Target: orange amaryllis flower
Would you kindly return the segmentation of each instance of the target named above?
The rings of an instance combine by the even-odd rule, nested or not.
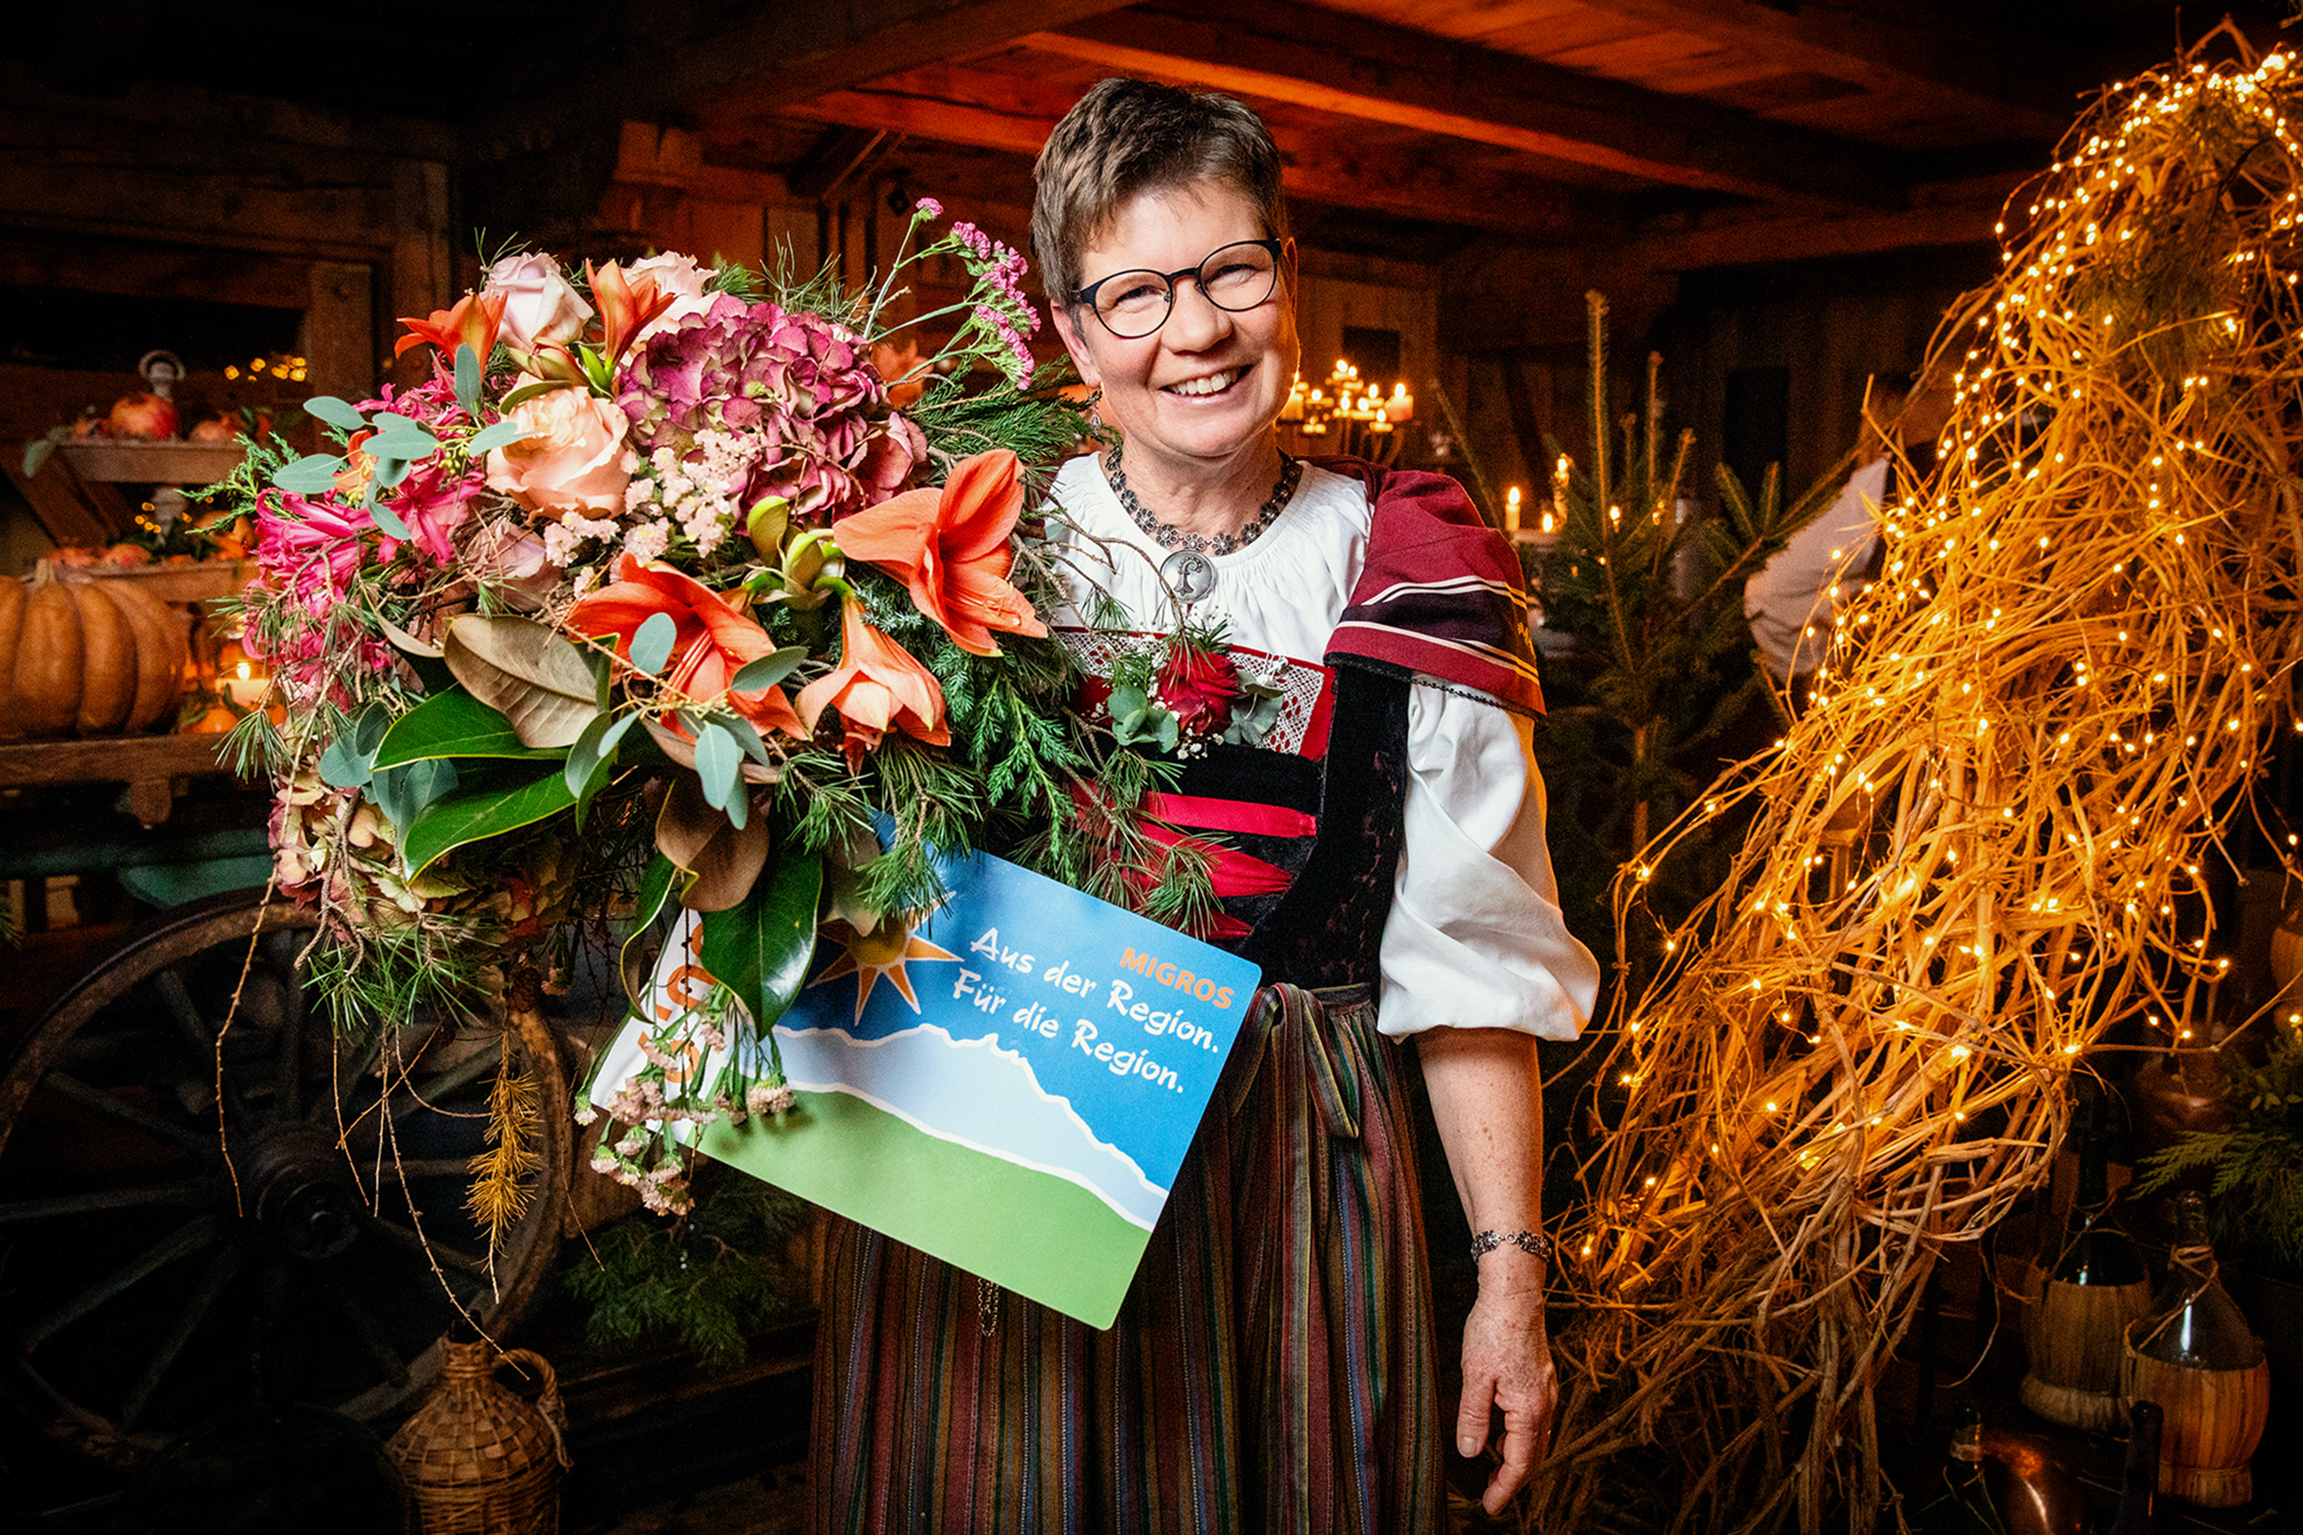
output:
[[[978,655],[997,655],[993,630],[1040,638],[1048,632],[1023,595],[1006,580],[1013,558],[1009,540],[1024,503],[1018,461],[1012,451],[996,450],[965,459],[953,469],[943,488],[908,491],[840,520],[833,533],[844,556],[877,565],[905,581],[919,609],[943,627],[959,647]]]
[[[625,555],[618,570],[619,581],[579,599],[566,617],[565,628],[595,638],[615,638],[617,657],[629,663],[631,643],[643,624],[658,613],[670,617],[676,628],[664,675],[667,684],[691,700],[705,704],[725,695],[729,706],[764,732],[776,728],[803,739],[810,733],[779,686],[743,693],[728,692],[729,681],[744,666],[777,648],[762,626],[714,592],[680,572]]]
[[[402,316],[399,322],[409,329],[395,344],[396,358],[418,344],[430,343],[452,359],[459,344],[469,344],[484,367],[495,346],[509,294],[499,293],[468,293],[448,310],[434,311],[427,320]]]
[[[587,261],[586,272],[592,296],[599,309],[603,330],[602,352],[610,366],[617,362],[642,329],[677,301],[677,293],[660,292],[654,273],[642,274],[636,282],[629,279],[615,262],[595,270]]]
[[[846,722],[845,749],[851,770],[859,769],[864,752],[876,748],[891,725],[931,745],[949,745],[950,733],[944,722],[944,698],[934,675],[886,635],[863,621],[857,602],[843,603],[842,655],[838,669],[803,688],[796,703],[811,732],[827,706],[837,709]]]

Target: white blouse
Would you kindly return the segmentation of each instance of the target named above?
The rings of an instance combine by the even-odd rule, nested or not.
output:
[[[1545,795],[1533,754],[1528,719],[1437,685],[1411,689],[1404,847],[1380,952],[1379,1028],[1401,1036],[1436,1027],[1505,1027],[1556,1039],[1574,1038],[1595,1003],[1600,973],[1592,953],[1566,930],[1544,834]],[[1193,616],[1223,622],[1233,643],[1317,664],[1363,570],[1373,509],[1359,481],[1307,465],[1293,500],[1268,530],[1239,552],[1213,557],[1218,583]],[[1166,552],[1129,519],[1091,455],[1065,464],[1052,488],[1065,520],[1051,525],[1071,606],[1057,615],[1059,624],[1085,624],[1093,617],[1088,588],[1100,587],[1144,629],[1173,627],[1157,569]]]

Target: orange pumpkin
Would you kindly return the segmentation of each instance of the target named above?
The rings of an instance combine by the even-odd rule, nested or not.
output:
[[[189,646],[187,626],[178,612],[130,581],[35,578],[31,584],[0,578],[0,738],[140,733],[170,717],[182,691]]]

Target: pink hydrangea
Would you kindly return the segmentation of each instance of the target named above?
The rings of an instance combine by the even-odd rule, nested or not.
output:
[[[719,294],[706,311],[650,338],[633,352],[621,372],[619,402],[633,423],[632,444],[648,457],[667,447],[682,462],[691,458],[699,432],[736,433],[744,447],[716,492],[744,506],[768,496],[783,497],[803,519],[826,523],[867,504],[866,482],[860,478],[889,410],[884,385],[870,366],[866,347],[854,333],[817,315]]]

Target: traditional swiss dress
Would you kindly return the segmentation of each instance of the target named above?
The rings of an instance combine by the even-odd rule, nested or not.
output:
[[[1441,1418],[1403,1036],[1431,1027],[1506,1027],[1568,1039],[1594,1004],[1598,968],[1563,925],[1543,833],[1543,798],[1528,739],[1540,701],[1517,562],[1448,479],[1340,461],[1309,467],[1284,512],[1246,548],[1213,558],[1216,585],[1191,616],[1224,622],[1243,669],[1287,690],[1269,747],[1211,746],[1152,807],[1161,820],[1218,836],[1210,872],[1226,912],[1218,940],[1262,966],[1264,982],[1114,1326],[1100,1332],[846,1221],[834,1221],[818,1347],[811,1465],[814,1526],[818,1531],[1411,1533],[1446,1527],[1440,1459],[1453,1431]],[[1090,457],[1058,475],[1075,627],[1095,612],[1091,582],[1148,631],[1171,628],[1176,614],[1158,573],[1167,551],[1134,525]]]

